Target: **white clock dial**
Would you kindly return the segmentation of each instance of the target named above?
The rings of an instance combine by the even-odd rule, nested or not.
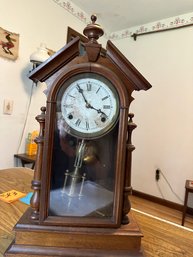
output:
[[[99,75],[92,76],[88,75],[81,78],[76,79],[68,85],[63,94],[61,101],[61,109],[63,118],[65,122],[70,133],[79,136],[87,138],[92,137],[97,137],[102,135],[111,129],[115,123],[116,123],[119,111],[119,104],[118,97],[117,93],[110,82]]]

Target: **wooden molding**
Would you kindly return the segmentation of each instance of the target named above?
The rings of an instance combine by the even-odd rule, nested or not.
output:
[[[158,197],[141,192],[136,190],[132,190],[132,195],[148,200],[161,205],[174,209],[179,211],[183,211],[183,205],[166,200]],[[193,215],[193,208],[188,207],[187,209],[187,213]]]

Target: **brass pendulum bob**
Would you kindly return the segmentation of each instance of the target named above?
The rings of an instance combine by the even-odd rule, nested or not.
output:
[[[73,197],[80,196],[82,195],[84,180],[85,182],[86,175],[84,172],[83,176],[80,171],[81,171],[82,164],[84,157],[86,143],[85,143],[84,139],[82,139],[77,148],[75,160],[74,165],[74,171],[70,173],[69,170],[66,170],[65,174],[63,190],[63,193],[65,193],[69,196]]]

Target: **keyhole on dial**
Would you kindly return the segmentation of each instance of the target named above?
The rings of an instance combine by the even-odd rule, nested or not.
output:
[[[73,115],[71,114],[70,113],[68,117],[70,120],[73,119]]]
[[[102,122],[105,122],[106,120],[105,116],[104,118],[103,116],[101,119]]]

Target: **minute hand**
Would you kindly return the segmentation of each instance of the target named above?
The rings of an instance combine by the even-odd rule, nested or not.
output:
[[[89,104],[83,93],[83,88],[82,90],[78,84],[77,83],[78,92],[82,95],[84,100],[86,104],[87,109]]]
[[[102,114],[107,117],[107,115],[102,111],[100,110],[102,109],[97,109],[92,106],[87,100],[84,95],[83,90],[84,89],[80,89],[82,88],[77,84],[78,92],[82,95],[84,100],[86,104],[86,107],[92,109],[96,110],[97,112]]]

